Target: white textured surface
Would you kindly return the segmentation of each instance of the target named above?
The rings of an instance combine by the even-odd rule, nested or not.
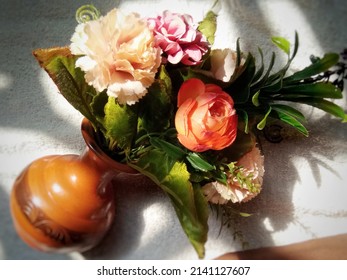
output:
[[[117,190],[117,218],[111,231],[100,246],[84,254],[59,255],[36,252],[25,245],[16,235],[11,222],[8,204],[10,191],[15,178],[24,167],[36,158],[51,154],[80,153],[84,146],[79,127],[82,118],[58,93],[56,88],[31,55],[32,49],[56,46],[67,45],[76,25],[74,14],[78,7],[91,1],[44,1],[0,0],[0,191],[0,259],[61,259],[80,258],[103,259],[195,259],[196,255],[182,231],[168,200],[162,192],[155,188],[146,189],[136,186]],[[289,137],[279,144],[273,144],[263,141],[266,172],[263,191],[259,197],[246,205],[245,210],[255,214],[249,218],[238,220],[236,225],[251,248],[286,244],[307,239],[347,232],[347,126],[316,110],[306,110],[309,121],[310,138]],[[274,49],[269,38],[274,35],[293,39],[295,30],[299,31],[300,41],[299,52],[292,69],[308,65],[310,53],[320,56],[327,52],[338,52],[347,47],[347,8],[345,1],[303,0],[281,1],[220,0],[221,5],[216,42],[216,47],[234,47],[237,38],[241,37],[241,45],[244,50],[255,50],[259,46],[263,47],[267,59]],[[128,11],[137,11],[144,15],[154,15],[167,8],[179,12],[191,13],[196,20],[201,20],[214,1],[118,1],[119,5]],[[218,236],[219,224],[211,218],[206,258],[212,258],[224,253],[241,249],[241,242],[233,239],[232,231],[226,228]],[[117,1],[94,0],[94,4],[104,13],[117,5]],[[346,98],[337,102],[346,108]]]

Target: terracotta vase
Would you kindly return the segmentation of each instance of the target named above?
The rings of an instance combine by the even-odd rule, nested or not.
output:
[[[50,251],[66,253],[73,251],[85,251],[97,245],[107,232],[113,222],[115,209],[114,200],[114,178],[121,173],[138,174],[135,170],[126,165],[117,162],[106,155],[100,148],[95,140],[95,132],[89,121],[84,118],[81,129],[86,145],[85,151],[80,155],[54,155],[41,158],[33,162],[23,170],[16,180],[12,190],[10,204],[13,221],[18,235],[31,247],[44,251]]]

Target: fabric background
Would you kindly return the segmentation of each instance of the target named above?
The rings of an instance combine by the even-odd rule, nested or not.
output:
[[[76,25],[75,12],[78,7],[91,1],[76,0],[72,1],[64,0],[49,1],[39,0],[0,0],[0,11],[0,259],[197,259],[196,254],[183,232],[169,201],[161,191],[154,187],[143,187],[143,183],[130,186],[125,183],[117,188],[117,216],[112,230],[98,247],[84,254],[75,253],[66,255],[41,253],[33,250],[23,243],[15,233],[9,213],[9,196],[13,182],[22,169],[36,158],[52,154],[80,153],[85,146],[80,132],[82,116],[71,107],[58,92],[57,88],[35,61],[31,53],[32,49],[68,45]],[[266,171],[262,193],[255,199],[243,206],[243,210],[254,214],[248,218],[237,219],[229,228],[225,226],[219,234],[220,222],[211,215],[209,238],[206,247],[206,258],[210,259],[230,251],[267,246],[283,245],[304,240],[347,232],[347,125],[317,110],[303,107],[308,121],[307,125],[311,137],[306,138],[286,130],[284,140],[276,145],[260,138],[265,156]],[[272,45],[270,36],[283,36],[293,42],[295,29],[299,33],[300,45],[298,54],[292,65],[292,70],[309,65],[309,55],[321,56],[327,52],[340,52],[347,47],[347,7],[344,0],[257,0],[220,0],[218,26],[215,48],[235,47],[238,37],[243,51],[252,51],[257,55],[257,48],[262,47],[266,60],[270,57],[272,51],[276,52],[279,64],[285,62],[285,56]],[[192,15],[196,21],[200,21],[215,1],[190,0],[180,1],[149,1],[131,0],[125,1],[93,0],[93,4],[104,14],[117,5],[127,11],[136,11],[145,16],[154,16],[166,9]],[[336,103],[347,109],[347,100],[345,97]]]

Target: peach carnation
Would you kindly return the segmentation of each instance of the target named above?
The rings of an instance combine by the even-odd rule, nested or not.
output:
[[[252,150],[244,155],[240,159],[236,164],[237,168],[236,172],[238,172],[246,180],[242,180],[234,173],[228,173],[227,186],[217,181],[206,184],[202,189],[208,201],[217,204],[224,204],[231,200],[233,203],[240,202],[238,203],[249,201],[260,193],[263,181],[264,169],[264,159],[258,147],[254,146]]]
[[[116,98],[120,104],[126,104],[131,105],[135,103],[147,93],[147,89],[154,81],[155,75],[161,62],[160,49],[156,47],[152,30],[148,26],[147,22],[134,13],[127,15],[122,14],[119,10],[113,9],[105,16],[95,20],[79,24],[76,28],[75,32],[71,39],[71,45],[70,47],[72,54],[81,56],[76,60],[76,66],[81,68],[85,73],[85,78],[88,84],[93,86],[96,90],[100,92],[107,89],[107,94]]]

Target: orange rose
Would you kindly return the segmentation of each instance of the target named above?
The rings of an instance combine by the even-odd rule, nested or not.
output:
[[[184,82],[181,87],[178,94],[178,109],[175,118],[175,124],[178,134],[178,138],[181,144],[190,150],[198,152],[202,152],[210,149],[219,150],[226,148],[234,142],[237,132],[237,116],[234,107],[233,99],[218,86],[213,84],[205,84],[199,79],[193,78]]]

